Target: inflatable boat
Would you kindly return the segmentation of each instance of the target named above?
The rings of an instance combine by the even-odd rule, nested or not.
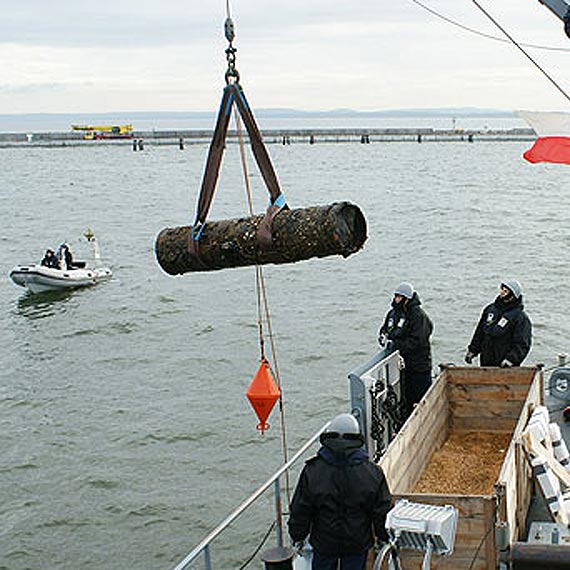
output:
[[[10,277],[15,284],[26,288],[33,293],[38,293],[47,291],[83,287],[96,284],[101,281],[109,279],[112,275],[112,271],[108,268],[83,268],[61,269],[47,267],[37,264],[31,264],[29,265],[19,265],[13,268],[10,273]]]
[[[32,293],[78,288],[97,284],[112,277],[112,272],[110,268],[100,266],[100,253],[97,241],[89,229],[85,236],[92,246],[94,259],[93,267],[89,267],[85,261],[73,261],[69,266],[66,262],[62,262],[63,268],[46,266],[42,264],[19,265],[13,268],[9,275],[11,279],[15,284],[26,288]]]

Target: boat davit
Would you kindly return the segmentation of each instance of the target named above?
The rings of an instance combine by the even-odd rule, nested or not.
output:
[[[74,261],[70,264],[63,260],[59,267],[47,266],[42,263],[38,264],[18,265],[11,270],[10,277],[15,284],[26,288],[32,293],[78,288],[93,285],[112,277],[112,272],[110,268],[100,266],[100,251],[95,237],[89,232],[84,235],[93,246],[94,260],[93,266],[89,267],[85,261]]]

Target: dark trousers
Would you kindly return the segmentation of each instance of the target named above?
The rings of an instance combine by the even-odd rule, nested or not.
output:
[[[362,554],[329,555],[321,554],[313,550],[312,570],[365,570],[367,558],[367,552]]]
[[[431,369],[423,372],[414,372],[404,371],[404,395],[408,416],[413,410],[413,406],[419,402],[431,385],[432,380],[431,375]]]

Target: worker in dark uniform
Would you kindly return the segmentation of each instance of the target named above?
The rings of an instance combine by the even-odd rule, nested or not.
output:
[[[68,243],[64,242],[59,246],[58,251],[57,257],[59,258],[61,267],[65,269],[74,269],[73,257]]]
[[[378,340],[381,347],[399,350],[405,364],[402,381],[405,402],[408,416],[412,411],[414,404],[418,403],[430,387],[432,380],[431,370],[432,366],[430,337],[433,331],[433,324],[422,308],[418,294],[410,283],[402,282],[395,290],[391,308],[379,330]]]
[[[41,265],[47,267],[59,269],[60,267],[59,261],[56,256],[54,251],[48,248],[45,253],[44,257],[41,261]]]
[[[313,550],[312,570],[365,570],[368,551],[377,540],[386,542],[388,538],[385,526],[386,516],[391,507],[391,496],[383,473],[380,468],[371,462],[363,446],[364,440],[357,420],[352,414],[344,413],[335,417],[320,438],[322,445],[316,456],[308,460],[301,473],[291,504],[288,526],[290,535],[295,546],[299,551],[307,535]]]
[[[518,281],[512,280],[501,283],[498,298],[484,309],[467,350],[465,360],[469,365],[478,354],[481,366],[498,366],[505,367],[520,366],[531,348],[532,336],[532,323],[524,311],[522,289]]]

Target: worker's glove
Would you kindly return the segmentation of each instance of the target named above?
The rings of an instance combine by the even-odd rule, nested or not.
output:
[[[304,548],[305,546],[304,541],[298,541],[293,544],[293,547],[296,555],[303,557],[304,553]]]
[[[505,359],[501,362],[500,366],[503,368],[508,368],[513,367],[513,363],[507,359]]]
[[[467,364],[471,364],[475,356],[469,349],[465,355],[464,359]]]
[[[379,335],[378,339],[379,345],[384,348],[388,340],[388,337],[386,333],[382,332]]]

